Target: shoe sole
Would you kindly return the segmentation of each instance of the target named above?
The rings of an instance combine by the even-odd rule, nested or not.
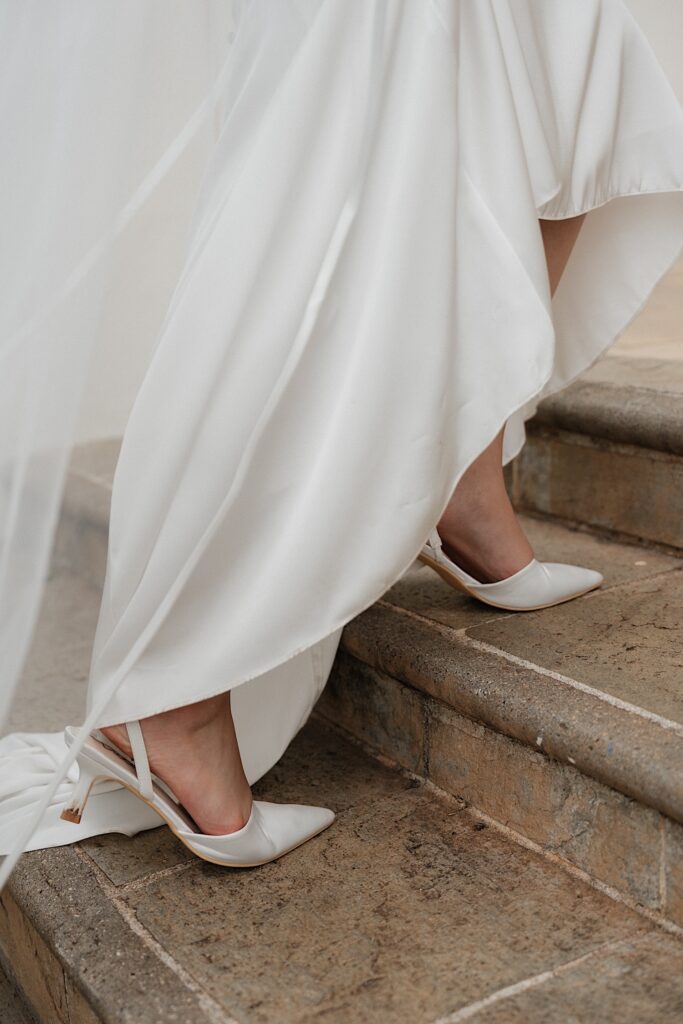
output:
[[[463,592],[473,599],[496,609],[511,612],[529,612],[541,610],[559,605],[575,599],[600,588],[602,584],[598,583],[556,600],[547,603],[521,608],[497,603],[487,599],[472,591],[466,584],[440,564],[421,552],[417,558],[431,568],[446,582],[454,588]]]
[[[274,856],[262,861],[252,862],[227,863],[197,851],[187,839],[179,832],[172,819],[163,812],[163,803],[171,798],[154,784],[161,806],[146,799],[132,783],[123,777],[124,771],[132,774],[134,770],[123,757],[90,736],[83,745],[83,754],[102,772],[95,775],[83,801],[80,813],[65,807],[59,815],[63,820],[78,824],[81,820],[94,783],[101,779],[111,780],[125,788],[134,796],[149,807],[166,825],[177,839],[199,859],[224,868],[249,868],[261,866],[279,859],[323,832],[336,820],[336,814],[327,824]],[[120,774],[108,766],[107,762],[113,762],[114,758],[124,766]],[[183,808],[179,804],[177,813],[181,812],[189,818]]]
[[[176,838],[199,859],[223,868],[236,869],[259,867],[277,860],[301,846],[327,829],[336,820],[336,816],[329,823],[307,837],[284,850],[276,856],[263,861],[234,863],[226,863],[198,852],[175,828],[170,820],[163,815],[156,806],[145,798],[131,786],[117,777],[110,776],[111,780],[120,784],[154,811],[164,822]]]

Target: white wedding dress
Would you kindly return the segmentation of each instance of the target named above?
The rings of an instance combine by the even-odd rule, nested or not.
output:
[[[85,728],[132,720],[232,689],[238,736],[250,782],[272,767],[309,714],[326,681],[344,624],[377,599],[412,563],[464,470],[506,423],[505,460],[520,451],[526,420],[543,396],[564,386],[600,356],[631,320],[680,253],[683,236],[683,113],[651,50],[620,0],[246,0],[211,102],[217,126],[182,267],[165,322],[126,429],[114,483],[106,581],[92,663]],[[154,827],[160,821],[130,795],[110,787],[92,799],[80,827],[57,820],[75,772],[59,783],[60,738],[19,735],[0,744],[4,798],[0,805],[0,850],[7,851],[18,834],[29,848],[70,842],[96,832]],[[569,218],[591,210],[552,303],[538,220]],[[40,811],[42,819],[29,843],[26,832]]]

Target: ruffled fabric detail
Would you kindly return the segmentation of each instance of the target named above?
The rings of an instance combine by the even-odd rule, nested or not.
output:
[[[68,750],[63,733],[40,734],[16,733],[0,739],[0,855],[7,855],[15,844],[17,837],[32,818],[46,791],[53,782]],[[61,809],[69,801],[78,777],[78,767],[73,765],[59,785],[26,849],[33,850],[69,844],[98,835],[118,832],[130,836],[147,829],[158,827],[162,822],[158,815],[124,788],[112,781],[99,781],[94,785],[81,824],[76,824],[60,820]]]

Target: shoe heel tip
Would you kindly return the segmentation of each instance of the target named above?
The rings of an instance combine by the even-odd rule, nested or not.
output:
[[[61,819],[75,824],[80,824],[82,816],[82,814],[78,811],[66,808],[61,812],[60,817]]]

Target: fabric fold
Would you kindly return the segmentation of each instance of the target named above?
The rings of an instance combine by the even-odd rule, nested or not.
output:
[[[506,461],[524,444],[524,423],[542,396],[565,385],[600,356],[630,321],[680,250],[683,227],[683,114],[653,56],[620,0],[587,0],[581,6],[519,0],[357,0],[252,0],[245,8],[232,53],[215,146],[207,167],[178,286],[128,424],[114,481],[107,574],[89,681],[87,726],[114,724],[233,690],[239,742],[253,781],[274,763],[308,715],[325,683],[344,624],[378,598],[411,565],[464,471],[504,425]],[[551,299],[538,216],[568,216],[591,209],[558,291]]]

